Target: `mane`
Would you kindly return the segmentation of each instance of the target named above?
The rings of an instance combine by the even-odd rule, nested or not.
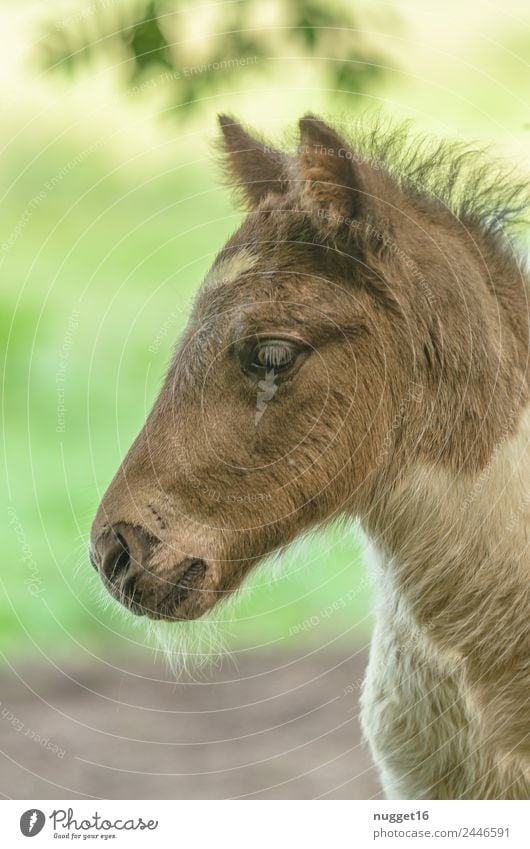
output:
[[[433,140],[429,135],[420,135],[412,131],[411,122],[406,121],[396,124],[379,117],[367,129],[365,121],[361,121],[347,134],[356,155],[387,175],[406,195],[419,202],[436,202],[447,208],[456,218],[479,229],[487,236],[509,235],[528,227],[530,206],[530,181],[519,174],[515,166],[510,167],[492,155],[490,147],[458,140]]]
[[[527,230],[530,223],[530,178],[519,171],[515,164],[510,165],[493,154],[490,145],[460,140],[437,139],[414,131],[412,120],[396,121],[382,113],[362,115],[353,121],[344,117],[340,121],[330,115],[329,126],[336,128],[349,146],[355,160],[366,163],[390,179],[405,195],[418,204],[444,209],[469,227],[479,229],[499,250],[516,248],[513,237]],[[244,185],[235,181],[225,139],[219,137],[212,146],[221,176],[221,182],[233,192],[236,206],[249,210]],[[281,156],[282,150],[287,158],[294,157],[298,146],[297,132],[291,128],[282,134],[273,148]],[[253,133],[249,139],[257,148],[270,147],[266,140]]]

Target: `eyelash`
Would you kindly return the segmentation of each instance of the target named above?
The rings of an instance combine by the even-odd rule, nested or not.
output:
[[[253,351],[252,358],[252,365],[258,368],[263,368],[267,370],[281,371],[288,368],[294,363],[296,356],[293,346],[289,343],[278,341],[269,341],[267,340],[256,345]]]
[[[289,339],[260,339],[240,355],[240,363],[243,370],[249,374],[261,377],[271,373],[277,375],[288,372],[296,363],[305,348],[300,344]]]

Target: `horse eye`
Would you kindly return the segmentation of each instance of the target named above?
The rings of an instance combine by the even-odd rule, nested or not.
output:
[[[298,353],[298,347],[291,343],[285,340],[263,340],[256,344],[251,353],[250,360],[248,364],[253,372],[273,371],[277,373],[288,370],[295,363]]]

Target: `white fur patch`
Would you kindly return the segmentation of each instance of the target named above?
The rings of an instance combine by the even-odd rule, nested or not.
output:
[[[258,261],[258,257],[245,248],[241,248],[238,252],[222,260],[215,268],[210,271],[205,281],[205,285],[209,288],[214,288],[222,284],[228,284],[233,282],[245,273],[249,271],[257,265]]]

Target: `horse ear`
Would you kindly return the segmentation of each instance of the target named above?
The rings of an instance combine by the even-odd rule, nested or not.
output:
[[[327,217],[330,223],[346,223],[361,215],[368,196],[361,165],[348,145],[335,131],[320,120],[311,115],[307,115],[299,121],[300,135],[300,143],[298,157],[298,170],[299,178],[302,182],[302,192],[310,207],[315,208],[319,217]]]
[[[283,194],[286,188],[286,155],[248,134],[236,120],[225,115],[219,115],[218,118],[222,133],[222,153],[225,158],[230,183],[235,185],[251,208],[255,208],[268,193]]]

